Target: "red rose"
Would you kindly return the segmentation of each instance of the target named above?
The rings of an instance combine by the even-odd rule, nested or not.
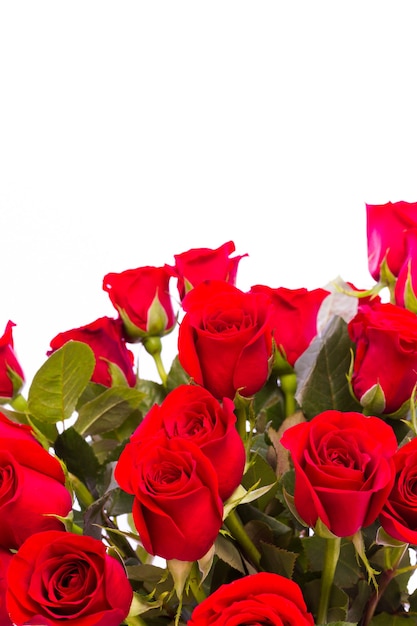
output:
[[[395,284],[395,303],[400,306],[417,313],[417,267],[416,263],[417,259],[417,228],[407,230],[404,236],[406,248],[406,254]]]
[[[369,412],[391,414],[402,408],[409,401],[417,380],[417,318],[415,314],[398,306],[388,303],[375,303],[370,306],[366,305],[359,306],[358,312],[348,325],[348,332],[355,345],[355,352],[351,382],[352,388],[356,397]]]
[[[12,328],[16,325],[12,322],[8,321],[4,334],[0,339],[0,399],[9,400],[15,396],[22,386],[24,381],[24,374],[14,351],[14,346],[12,332]]]
[[[248,256],[247,254],[231,258],[229,255],[235,251],[235,246],[234,242],[230,241],[216,249],[202,248],[192,249],[188,251],[174,256],[175,260],[174,272],[178,279],[177,286],[181,301],[190,290],[205,280],[221,280],[229,283],[235,285],[237,271],[239,262],[243,257]]]
[[[12,557],[13,553],[0,547],[0,626],[13,626],[9,616],[6,604],[7,578],[7,573],[9,564]]]
[[[160,406],[154,405],[145,417],[130,439],[132,448],[136,445],[140,445],[154,435],[162,431],[168,438],[179,437],[187,439],[195,443],[213,464],[218,477],[220,498],[224,501],[233,493],[240,483],[244,470],[246,457],[244,445],[235,427],[236,417],[234,413],[234,403],[229,399],[225,398],[222,405],[204,388],[192,385],[181,385],[170,392]]]
[[[198,384],[203,386],[219,399],[226,397],[233,399],[237,391],[243,396],[247,397],[253,395],[263,387],[269,375],[270,360],[272,355],[272,331],[270,323],[269,300],[265,294],[257,293],[244,293],[234,286],[222,281],[205,281],[189,292],[183,302],[183,307],[186,313],[180,325],[178,340],[178,354],[180,363],[189,376]]]
[[[147,266],[116,273],[108,273],[103,280],[103,288],[109,295],[111,301],[123,320],[126,339],[130,342],[136,342],[148,337],[161,337],[172,331],[176,323],[176,318],[174,314],[169,288],[169,282],[172,275],[172,269],[167,266],[161,267],[153,267]]]
[[[70,340],[84,342],[93,350],[96,362],[91,381],[111,388],[112,380],[109,363],[113,363],[120,368],[130,386],[134,387],[136,383],[136,376],[133,368],[134,360],[133,354],[127,347],[122,333],[123,329],[122,320],[102,317],[87,325],[60,333],[52,339],[50,344],[51,350],[47,353],[48,357]]]
[[[394,456],[394,460],[396,471],[395,483],[389,496],[379,516],[379,519],[384,530],[393,538],[406,543],[417,545],[417,494],[415,488],[417,481],[417,439],[413,439],[401,447],[400,447]]]
[[[168,560],[177,559],[184,561],[195,561],[204,556],[213,544],[222,524],[223,505],[219,496],[217,474],[211,462],[194,442],[178,437],[171,439],[160,433],[143,441],[141,445],[129,443],[125,447],[115,468],[115,479],[123,490],[134,495],[133,519],[145,550],[150,554],[159,556]]]
[[[8,573],[7,605],[12,620],[16,626],[23,626],[36,616],[42,616],[48,625],[58,626],[65,622],[73,626],[119,626],[128,615],[133,595],[132,589],[120,562],[106,553],[106,548],[102,542],[89,536],[83,536],[63,531],[49,531],[32,535],[19,549],[10,562]],[[29,623],[43,623],[37,620]]]
[[[187,626],[242,626],[263,624],[293,626],[314,626],[313,616],[308,611],[300,587],[293,581],[277,574],[260,572],[238,579],[228,584],[224,584],[209,596],[195,608]]]
[[[319,288],[309,291],[305,288],[295,289],[290,289],[282,287],[272,288],[262,285],[256,285],[251,288],[251,293],[264,293],[269,296],[272,315],[273,336],[278,350],[290,365],[294,366],[295,362],[308,347],[317,334],[317,320],[318,312],[324,299],[331,293],[327,290]]]
[[[281,444],[290,451],[295,470],[295,506],[300,516],[313,529],[319,518],[334,535],[341,537],[351,536],[360,529],[369,525],[375,521],[384,504],[393,484],[395,470],[393,456],[397,449],[397,442],[393,429],[378,417],[366,417],[360,413],[329,410],[314,417],[311,421],[298,424],[285,431],[281,439]]]
[[[406,254],[405,233],[410,228],[417,227],[417,203],[410,203],[401,201],[379,205],[366,204],[367,218],[368,265],[371,276],[377,281],[397,277],[404,262]]]
[[[63,529],[63,524],[50,514],[65,517],[72,508],[71,496],[65,485],[65,477],[59,461],[43,448],[33,435],[30,427],[12,422],[0,412],[0,545],[7,549],[15,549],[29,536],[42,530]]]

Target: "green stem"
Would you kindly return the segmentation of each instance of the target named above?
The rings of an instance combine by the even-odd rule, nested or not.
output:
[[[196,601],[199,603],[206,599],[206,595],[201,585],[201,578],[200,573],[197,562],[194,562],[190,573],[188,581],[189,587]]]
[[[245,556],[257,569],[261,569],[260,562],[261,558],[261,554],[247,534],[242,523],[235,510],[230,512],[225,521],[225,525],[229,531],[241,548]]]
[[[162,382],[163,386],[166,387],[167,381],[167,374],[165,369],[161,358],[162,346],[161,338],[157,336],[151,336],[143,339],[143,345],[148,353],[153,357],[157,370]]]
[[[10,404],[14,410],[24,413],[27,411],[27,400],[21,394],[17,394],[10,402]]]
[[[166,387],[167,383],[167,374],[162,361],[160,352],[152,355],[157,368],[158,373],[161,379],[161,381],[164,387]]]
[[[328,624],[327,617],[328,609],[332,585],[333,585],[334,576],[340,552],[341,539],[338,537],[326,539],[326,542],[321,582],[321,591],[317,616],[317,625]]]
[[[94,502],[94,498],[83,482],[79,478],[73,474],[69,473],[70,482],[73,489],[78,500],[81,505],[87,508],[89,506]]]
[[[287,374],[283,374],[280,376],[281,388],[283,392],[284,396],[285,406],[285,410],[286,418],[294,414],[296,410],[295,394],[297,386],[297,378],[295,373],[291,373]]]

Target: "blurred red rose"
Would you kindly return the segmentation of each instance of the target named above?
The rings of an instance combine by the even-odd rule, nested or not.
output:
[[[182,303],[186,313],[180,325],[178,340],[178,354],[180,363],[189,376],[198,384],[206,388],[218,399],[226,397],[234,399],[236,392],[245,397],[251,396],[261,389],[270,374],[270,362],[272,355],[272,332],[268,297],[262,293],[244,293],[234,286],[222,281],[205,281],[190,291]]]
[[[8,611],[6,605],[7,575],[8,567],[11,559],[14,554],[10,551],[0,547],[0,626],[13,626],[13,625],[9,617]]]
[[[376,281],[391,279],[397,277],[404,262],[406,254],[405,233],[410,228],[417,227],[417,203],[410,203],[403,201],[393,203],[389,202],[381,205],[366,204],[367,222],[368,264],[370,273]]]
[[[0,400],[12,399],[21,388],[24,382],[24,373],[17,359],[14,349],[14,345],[12,333],[12,329],[15,325],[12,321],[8,321],[4,334],[0,339]]]
[[[263,624],[293,626],[314,626],[314,620],[312,614],[308,612],[300,587],[293,581],[288,578],[272,573],[263,572],[250,575],[221,586],[195,608],[187,626],[239,626]]]
[[[415,487],[417,483],[417,437],[410,441],[398,449],[394,456],[394,460],[396,471],[396,476],[394,486],[379,516],[380,523],[386,532],[392,537],[397,540],[417,546],[417,495]]]
[[[350,536],[374,522],[379,514],[393,485],[395,472],[393,456],[397,449],[397,441],[393,429],[379,417],[366,417],[360,413],[329,410],[314,417],[311,421],[298,424],[285,431],[281,439],[281,444],[290,451],[295,470],[295,506],[300,516],[308,526],[314,528],[319,518],[333,534],[340,537]]]
[[[65,622],[74,626],[119,626],[128,615],[133,595],[132,589],[123,567],[119,561],[107,554],[105,545],[100,541],[91,537],[78,535],[69,532],[49,531],[33,535],[21,546],[10,562],[8,573],[7,605],[12,620],[16,626],[43,623],[38,620],[28,621],[37,616],[43,616],[47,625],[58,626]]]
[[[121,320],[107,317],[102,317],[87,325],[60,333],[52,339],[50,344],[51,350],[47,352],[48,357],[70,340],[85,342],[94,352],[96,363],[91,380],[107,387],[112,387],[112,378],[109,363],[114,364],[120,368],[130,386],[134,387],[136,383],[136,376],[133,368],[134,362],[134,355],[127,347],[123,335],[123,324]]]
[[[409,400],[417,381],[417,318],[415,314],[398,306],[388,303],[375,303],[371,305],[360,305],[357,314],[348,324],[348,332],[355,345],[355,351],[351,384],[355,396],[368,412],[390,414],[402,408]]]
[[[140,445],[154,435],[162,431],[168,438],[178,437],[185,438],[195,443],[213,464],[215,470],[218,476],[220,497],[224,501],[233,493],[240,483],[244,471],[246,456],[244,444],[235,427],[236,417],[234,411],[234,403],[226,397],[222,404],[204,388],[193,385],[180,385],[169,393],[160,406],[154,405],[130,438],[132,448],[136,445]]]
[[[27,537],[40,531],[51,529],[63,530],[64,525],[52,515],[66,516],[72,508],[72,498],[65,486],[65,477],[59,461],[43,448],[34,436],[30,427],[13,422],[0,412],[0,545],[7,549],[17,549]]]
[[[145,550],[150,554],[159,556],[168,560],[194,561],[203,557],[212,546],[222,525],[223,506],[219,495],[217,474],[211,462],[195,443],[188,439],[177,437],[170,439],[161,432],[153,437],[143,440],[141,444],[127,443],[116,465],[115,479],[123,490],[134,495],[134,502],[132,510],[134,522]]]
[[[128,342],[137,342],[149,337],[161,337],[172,331],[176,323],[176,318],[173,310],[169,287],[170,279],[173,275],[172,269],[167,266],[161,267],[146,266],[135,269],[131,269],[118,273],[108,273],[103,280],[103,288],[108,294],[113,305],[119,313],[123,321],[126,338]]]
[[[262,285],[256,285],[251,288],[250,293],[264,293],[269,296],[272,316],[273,335],[277,348],[286,361],[293,367],[295,362],[308,347],[313,339],[317,336],[317,316],[323,300],[331,293],[327,290],[319,288],[310,291],[305,288],[295,289],[289,289],[284,287],[274,288]]]
[[[235,286],[238,265],[241,259],[248,255],[246,254],[232,258],[229,255],[235,251],[235,245],[233,241],[229,241],[216,249],[204,248],[196,248],[174,256],[175,260],[175,265],[172,269],[177,277],[177,286],[181,301],[190,290],[205,280],[222,280]]]

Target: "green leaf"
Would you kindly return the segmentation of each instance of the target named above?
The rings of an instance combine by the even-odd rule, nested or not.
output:
[[[265,542],[260,541],[259,545],[261,553],[261,564],[265,569],[266,571],[278,574],[286,577],[292,579],[295,563],[298,557],[298,555],[294,553]]]
[[[327,626],[332,623],[343,624],[347,624],[342,620],[346,620],[349,602],[349,599],[347,595],[344,591],[333,585],[331,591],[328,612],[328,619]],[[313,614],[317,614],[317,613],[321,590],[321,582],[318,578],[305,584],[303,590],[308,607]]]
[[[59,458],[64,461],[69,472],[75,475],[86,484],[95,479],[100,469],[100,465],[91,447],[80,434],[76,432],[74,428],[70,427],[58,436],[54,445],[55,451]]]
[[[351,394],[347,378],[351,360],[352,343],[348,335],[346,322],[341,318],[335,316],[327,327],[324,335],[316,338],[307,350],[297,362],[295,367],[298,381],[296,398],[307,420],[328,409],[347,411],[362,411],[360,404]]]
[[[167,383],[167,389],[171,390],[181,385],[190,383],[190,377],[185,371],[180,364],[178,356],[176,356],[173,361],[170,370],[168,374]]]
[[[82,342],[70,341],[51,355],[34,376],[28,395],[28,411],[36,419],[42,422],[56,423],[72,416],[79,398],[89,381],[93,373],[95,365],[94,353],[88,345]]]
[[[403,617],[397,615],[393,615],[386,613],[381,613],[373,618],[370,623],[370,626],[412,626],[417,624],[417,618],[413,618]]]
[[[77,420],[74,425],[75,428],[80,435],[93,435],[105,433],[116,429],[121,426],[126,419],[139,407],[143,399],[143,393],[134,388],[122,386],[109,388],[97,397],[80,407]]]

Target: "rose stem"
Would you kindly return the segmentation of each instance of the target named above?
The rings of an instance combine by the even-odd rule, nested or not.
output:
[[[338,537],[326,539],[324,558],[324,562],[321,581],[321,591],[317,616],[317,625],[327,624],[327,615],[331,589],[337,564],[339,558],[341,539]]]
[[[188,579],[189,587],[196,601],[199,603],[206,599],[206,595],[204,591],[201,586],[200,579],[200,574],[197,562],[194,562]]]
[[[378,588],[373,593],[368,601],[365,613],[362,622],[361,621],[362,626],[368,626],[373,617],[378,604],[381,598],[391,581],[395,576],[399,565],[405,553],[409,546],[409,544],[405,544],[397,548],[388,548],[391,558],[391,567],[382,573],[378,581]]]
[[[153,357],[157,370],[162,382],[163,386],[166,387],[167,383],[167,374],[162,361],[161,357],[162,347],[162,343],[160,337],[146,337],[143,341],[143,345],[148,353]]]
[[[282,374],[280,377],[281,389],[284,395],[285,407],[285,412],[286,418],[294,414],[296,410],[295,394],[297,386],[297,378],[295,373],[290,373],[288,374]]]
[[[225,525],[237,542],[248,560],[258,568],[256,569],[261,569],[260,565],[261,555],[260,553],[246,532],[242,523],[235,510],[230,512],[225,521]]]

